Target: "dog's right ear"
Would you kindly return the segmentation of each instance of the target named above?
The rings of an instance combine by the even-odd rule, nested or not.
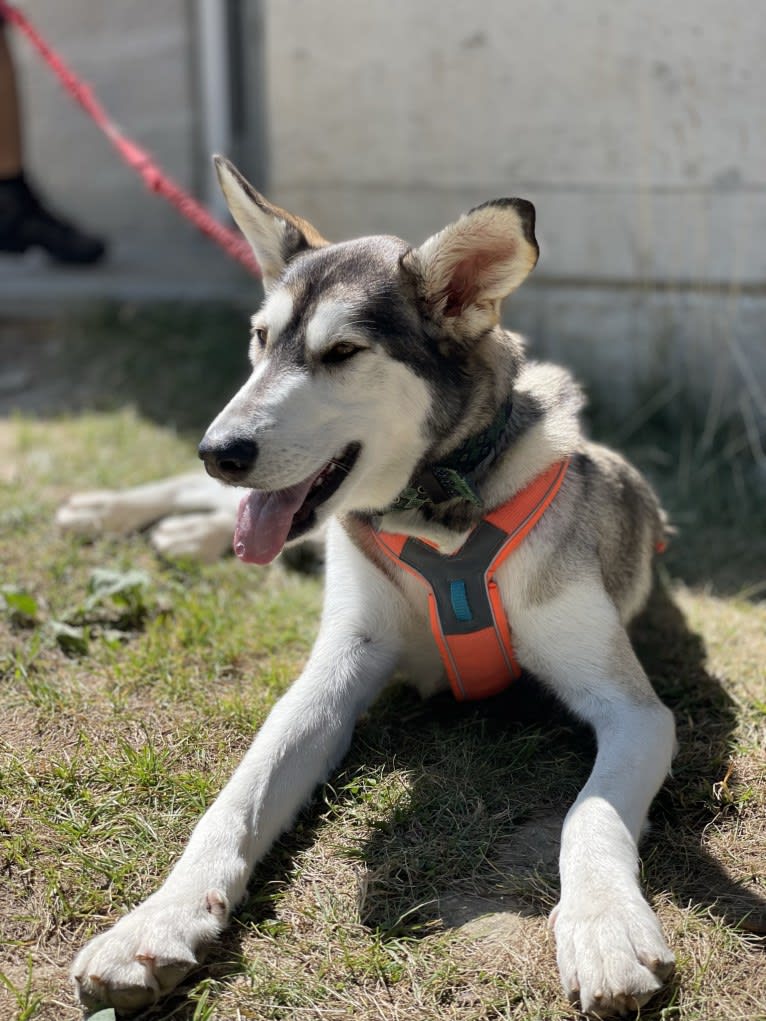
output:
[[[329,244],[310,223],[272,204],[256,191],[232,163],[223,156],[215,155],[213,159],[221,188],[232,216],[253,250],[262,271],[264,286],[268,291],[280,276],[287,262],[301,251],[322,247]]]

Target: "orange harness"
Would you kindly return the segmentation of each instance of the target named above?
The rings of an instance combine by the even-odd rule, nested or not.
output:
[[[569,464],[568,458],[551,466],[505,504],[485,515],[460,549],[451,555],[443,555],[431,544],[409,536],[372,530],[376,544],[384,554],[419,581],[427,590],[430,622],[454,695],[459,700],[484,698],[504,690],[521,672],[513,650],[511,634],[495,576],[497,569],[520,544],[543,515],[559,491]]]

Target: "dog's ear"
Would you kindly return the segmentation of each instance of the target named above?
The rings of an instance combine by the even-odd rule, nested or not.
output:
[[[520,285],[536,264],[539,250],[534,233],[535,213],[533,204],[523,199],[507,198],[489,201],[475,208],[407,254],[402,261],[402,267],[414,277],[417,290],[429,309],[429,313],[448,333],[464,337],[477,335],[499,322],[501,300]]]
[[[310,223],[272,204],[256,191],[231,162],[222,156],[216,155],[213,159],[221,188],[232,216],[252,248],[262,270],[264,286],[268,290],[280,276],[287,262],[297,254],[308,249],[322,247],[329,244]]]

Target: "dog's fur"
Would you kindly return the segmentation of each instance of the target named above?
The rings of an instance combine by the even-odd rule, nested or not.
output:
[[[346,750],[355,721],[400,666],[425,695],[446,687],[445,674],[429,627],[423,589],[402,571],[377,563],[366,538],[374,515],[386,530],[425,537],[450,553],[459,547],[482,513],[467,501],[453,500],[418,510],[386,511],[410,479],[486,427],[508,394],[514,394],[509,444],[476,485],[487,510],[502,504],[555,461],[570,456],[571,466],[555,502],[519,549],[507,559],[497,574],[519,661],[595,731],[599,747],[592,774],[566,817],[561,838],[561,898],[552,915],[563,987],[586,1010],[603,1015],[638,1007],[659,989],[674,964],[657,920],[642,895],[637,878],[637,844],[650,802],[668,772],[674,747],[673,717],[657,698],[632,650],[624,627],[648,597],[654,546],[664,537],[664,519],[649,485],[619,455],[584,440],[579,424],[580,390],[563,369],[525,362],[521,340],[499,326],[499,303],[531,270],[537,257],[532,206],[516,199],[485,203],[415,249],[393,237],[375,237],[330,246],[307,223],[265,202],[229,163],[218,159],[219,176],[233,216],[252,245],[264,271],[267,298],[253,319],[252,376],[211,425],[200,449],[209,472],[236,485],[279,494],[332,467],[353,444],[362,444],[356,461],[332,494],[289,531],[289,540],[328,520],[326,598],[318,639],[304,672],[273,710],[232,779],[196,827],[186,850],[161,888],[108,931],[92,940],[76,958],[73,971],[81,1000],[136,1007],[173,988],[225,926],[231,909],[242,899],[253,867]],[[269,560],[282,542],[273,538],[257,555]]]

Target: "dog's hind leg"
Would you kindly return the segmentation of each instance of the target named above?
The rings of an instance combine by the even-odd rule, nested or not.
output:
[[[560,853],[561,897],[551,917],[556,936],[558,964],[564,988],[572,999],[579,999],[583,1010],[605,1016],[637,1009],[657,991],[673,969],[674,958],[665,941],[658,921],[639,888],[637,844],[651,801],[669,771],[675,743],[673,716],[657,697],[636,658],[615,609],[600,583],[595,580],[574,585],[550,602],[524,612],[514,623],[518,650],[525,663],[560,696],[570,709],[594,728],[599,746],[592,774],[565,819]]]
[[[187,558],[205,563],[213,563],[232,549],[232,541],[236,520],[236,505],[231,510],[223,509],[215,511],[174,515],[163,519],[151,530],[150,541],[155,550],[165,558]]]
[[[183,512],[164,517],[150,530],[150,543],[162,556],[170,558],[185,557],[204,562],[213,562],[231,550],[238,507],[243,495],[243,490],[223,486],[205,475],[196,480],[199,485],[186,487],[178,495],[173,510]]]
[[[74,494],[57,510],[56,523],[60,528],[88,537],[94,537],[103,534],[125,535],[143,528],[172,513],[209,510],[215,509],[220,502],[223,489],[220,484],[199,471],[156,481],[123,490],[94,490]]]
[[[317,785],[346,752],[357,716],[366,709],[392,674],[398,658],[402,616],[401,598],[390,582],[360,555],[343,534],[334,538],[350,548],[330,561],[325,609],[319,636],[303,674],[277,703],[233,777],[194,830],[186,850],[161,888],[110,930],[91,941],[77,956],[72,969],[79,998],[88,1006],[104,1004],[133,1010],[159,998],[183,978],[225,926],[231,909],[242,899],[252,868],[291,821]]]
[[[207,562],[213,561],[230,549],[241,492],[221,484],[200,471],[158,481],[123,490],[101,490],[74,494],[56,513],[56,523],[61,529],[91,538],[102,534],[125,535],[158,522],[151,531],[150,540],[157,551],[167,557],[186,557]]]

